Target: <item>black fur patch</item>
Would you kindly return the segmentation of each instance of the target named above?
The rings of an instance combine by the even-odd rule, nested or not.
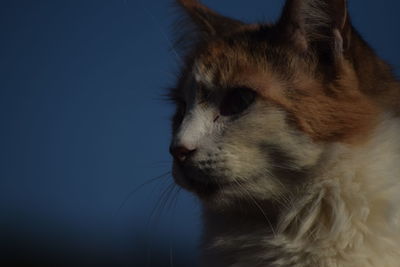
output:
[[[287,152],[283,149],[277,145],[273,144],[263,144],[260,146],[263,152],[268,158],[272,166],[271,170],[270,170],[274,177],[278,179],[286,185],[293,186],[299,185],[303,183],[305,179],[309,176],[310,172],[310,168],[305,168],[297,165],[295,159]]]

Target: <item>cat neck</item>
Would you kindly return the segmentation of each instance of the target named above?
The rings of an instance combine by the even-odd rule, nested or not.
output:
[[[204,208],[204,266],[238,266],[279,266],[283,267],[296,266],[302,267],[335,266],[370,267],[382,266],[395,267],[400,261],[400,190],[400,120],[386,115],[371,137],[365,144],[356,147],[339,144],[331,145],[314,174],[314,178],[299,198],[295,199],[285,208],[270,204],[262,203],[257,207],[264,209],[263,213],[252,208],[237,211],[217,212]],[[309,259],[306,263],[298,264],[300,258]]]

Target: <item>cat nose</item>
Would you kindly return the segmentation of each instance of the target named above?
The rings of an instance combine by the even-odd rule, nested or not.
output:
[[[195,149],[190,149],[183,145],[175,145],[177,146],[172,145],[170,148],[170,152],[171,154],[174,158],[175,159],[180,162],[183,162],[191,155],[197,150]]]

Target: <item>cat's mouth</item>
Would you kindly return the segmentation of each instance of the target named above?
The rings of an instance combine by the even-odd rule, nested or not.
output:
[[[173,165],[172,172],[175,182],[180,186],[190,191],[195,193],[201,197],[210,197],[215,194],[219,192],[222,188],[226,188],[227,186],[231,186],[231,184],[227,182],[223,182],[219,181],[211,176],[192,166],[183,166],[174,161]]]

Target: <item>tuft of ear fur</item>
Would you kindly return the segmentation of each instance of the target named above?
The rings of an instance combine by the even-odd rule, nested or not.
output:
[[[281,18],[278,24],[280,28],[284,33],[286,38],[289,38],[299,50],[305,52],[311,50],[316,51],[326,56],[329,55],[335,58],[341,57],[344,51],[348,49],[350,44],[351,26],[347,10],[347,0],[287,0]]]
[[[175,46],[180,50],[184,51],[200,41],[205,41],[214,38],[214,37],[226,35],[236,30],[240,27],[245,24],[238,20],[237,20],[223,16],[210,9],[196,0],[176,0],[179,9],[184,12],[180,20],[177,21],[176,26],[178,37],[176,40]]]
[[[198,28],[203,34],[211,36],[214,35],[225,34],[233,29],[238,27],[242,25],[242,22],[218,14],[196,0],[177,0],[179,5],[184,9]]]

